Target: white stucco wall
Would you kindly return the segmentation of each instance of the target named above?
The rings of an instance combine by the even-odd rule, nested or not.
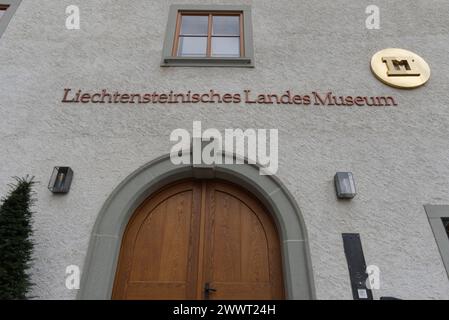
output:
[[[309,237],[317,299],[353,299],[341,237],[342,232],[360,232],[367,262],[381,268],[381,290],[373,292],[377,298],[384,295],[408,299],[449,299],[449,282],[424,210],[423,204],[449,204],[449,97],[448,92],[449,6],[446,0],[398,1],[375,1],[381,10],[381,30],[366,30],[364,9],[374,1],[350,0],[338,1],[247,0],[207,1],[190,0],[76,1],[81,10],[81,31],[70,31],[65,28],[65,7],[75,2],[64,0],[23,1],[0,41],[0,194],[4,196],[12,176],[34,175],[38,181],[35,214],[35,261],[32,273],[35,287],[31,295],[45,299],[73,299],[77,293],[65,288],[65,267],[72,264],[83,266],[93,224],[101,207],[114,188],[134,170],[153,159],[170,151],[169,134],[176,128],[191,129],[193,120],[201,120],[204,128],[278,128],[280,136],[280,167],[278,176],[293,194],[303,213]],[[168,11],[170,3],[251,4],[252,10],[256,68],[163,68],[159,67]],[[104,88],[131,92],[184,90],[238,92],[247,88],[257,92],[282,92],[289,89],[299,93],[330,90],[341,95],[392,95],[399,101],[399,107],[339,107],[193,104],[179,105],[80,105],[60,103],[64,87],[100,90]],[[376,51],[389,47],[405,48],[420,54],[432,67],[432,78],[426,86],[411,92],[388,87],[376,80],[369,69],[370,58]],[[54,196],[45,188],[54,165],[70,165],[76,174],[68,196]],[[336,201],[332,178],[336,171],[354,172],[359,195],[351,202]]]

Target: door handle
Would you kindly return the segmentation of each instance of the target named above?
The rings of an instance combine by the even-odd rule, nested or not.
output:
[[[204,290],[205,294],[210,294],[212,292],[216,292],[217,290],[211,287],[210,284],[211,283],[206,283],[205,286]]]

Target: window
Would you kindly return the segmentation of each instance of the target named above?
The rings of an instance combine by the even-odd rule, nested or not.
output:
[[[449,218],[444,218],[442,219],[445,230],[448,237],[449,239]]]
[[[447,272],[449,278],[449,205],[426,205],[425,208],[428,218],[434,234],[440,253]]]
[[[0,37],[1,37],[12,17],[15,11],[19,5],[21,0],[0,0]]]
[[[203,14],[179,13],[177,23],[177,32],[173,52],[173,56],[213,57],[240,57],[243,52],[243,40],[241,23],[243,19],[242,13],[231,13],[227,14],[215,13]]]
[[[8,5],[4,5],[0,4],[0,20],[8,8],[9,7]]]
[[[170,7],[170,11],[163,53],[162,66],[222,66],[253,67],[252,31],[250,9],[246,6],[181,6],[175,5]]]

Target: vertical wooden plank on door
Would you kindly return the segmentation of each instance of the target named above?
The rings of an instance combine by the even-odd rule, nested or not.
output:
[[[196,290],[198,269],[197,261],[199,204],[197,199],[201,195],[201,191],[197,183],[186,182],[161,191],[146,201],[137,209],[124,234],[123,241],[113,295],[113,299],[194,299]]]
[[[284,299],[280,249],[279,240],[274,223],[267,212],[256,199],[243,190],[233,185],[222,182],[209,182],[207,189],[208,197],[206,221],[206,232],[211,239],[205,243],[205,279],[216,291],[209,294],[209,299]]]
[[[206,214],[205,209],[206,211],[206,184],[203,182],[201,185],[201,197],[199,198],[200,204],[200,211],[199,228],[199,234],[198,255],[197,259],[198,263],[198,278],[196,295],[196,299],[200,300],[204,298],[204,285],[203,287],[204,279],[204,265],[205,243],[208,242],[208,239],[205,239],[206,234],[205,232]]]

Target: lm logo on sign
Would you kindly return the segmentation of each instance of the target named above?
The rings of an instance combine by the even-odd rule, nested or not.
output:
[[[394,48],[390,48],[379,51],[372,57],[371,64],[371,70],[378,79],[387,85],[398,88],[411,89],[424,85],[430,79],[430,68],[426,61],[418,55],[407,50]]]

